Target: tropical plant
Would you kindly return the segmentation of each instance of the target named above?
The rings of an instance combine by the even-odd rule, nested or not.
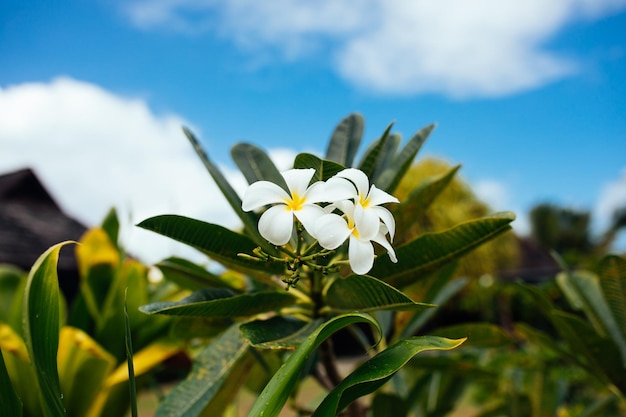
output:
[[[345,413],[352,416],[387,415],[386,406],[398,396],[405,403],[424,385],[422,380],[410,380],[404,373],[405,366],[421,351],[439,352],[453,349],[464,343],[464,336],[415,336],[436,309],[434,303],[445,302],[466,283],[453,278],[457,260],[477,247],[510,229],[511,212],[469,220],[445,229],[416,235],[393,248],[397,218],[408,219],[419,210],[446,187],[440,181],[426,182],[400,202],[393,195],[434,126],[422,128],[402,146],[400,135],[391,132],[392,125],[359,155],[364,126],[363,117],[352,113],[335,128],[323,159],[307,153],[297,155],[291,170],[279,172],[265,152],[252,144],[237,144],[232,149],[232,157],[250,185],[242,197],[238,195],[189,130],[184,131],[204,165],[242,222],[242,229],[236,232],[215,224],[176,215],[161,215],[144,220],[138,226],[197,248],[228,270],[217,274],[185,260],[172,257],[157,264],[166,279],[194,292],[183,297],[155,302],[150,298],[138,309],[147,315],[142,319],[130,316],[138,302],[130,302],[127,320],[119,296],[104,297],[95,288],[102,283],[102,270],[90,264],[83,289],[82,310],[97,314],[86,326],[95,330],[96,336],[106,338],[109,330],[131,328],[134,320],[142,326],[162,325],[162,317],[179,318],[177,325],[212,340],[195,351],[192,372],[161,401],[155,416],[220,416],[229,411],[243,386],[259,393],[248,416],[277,416],[287,403],[301,415],[330,416]],[[63,416],[67,397],[56,373],[55,349],[58,332],[58,300],[54,264],[60,245],[50,249],[31,270],[25,294],[24,318],[29,335],[25,338],[39,390],[37,394],[46,416]],[[349,329],[363,346],[366,359],[347,375],[339,370],[331,340],[340,329]],[[0,366],[0,390],[3,400],[0,410],[17,414],[23,393]],[[312,402],[302,403],[303,383],[310,375],[325,393]],[[426,297],[419,303],[401,290],[423,280]],[[142,332],[128,332],[126,352],[131,352],[129,341],[141,346]],[[91,256],[102,257],[106,269],[115,264],[108,255],[97,250]],[[409,319],[396,323],[393,316],[400,311],[415,312]],[[109,347],[121,355],[123,350],[117,343]],[[392,214],[384,205],[396,205]],[[374,393],[371,403],[362,399]],[[114,286],[117,295],[124,286]],[[139,369],[137,360],[128,363]]]
[[[401,289],[435,274],[478,246],[509,229],[513,216],[507,213],[467,221],[443,231],[425,233],[408,240],[394,250],[391,244],[396,227],[390,212],[379,204],[397,201],[392,195],[411,166],[415,156],[435,126],[428,126],[417,133],[402,147],[399,135],[391,132],[392,125],[356,159],[362,138],[364,124],[361,115],[353,114],[342,120],[333,133],[324,159],[308,154],[298,154],[290,171],[280,173],[263,150],[251,144],[237,144],[232,149],[233,159],[250,184],[242,199],[233,189],[189,130],[184,131],[204,164],[242,222],[243,230],[238,233],[210,223],[174,215],[163,215],[144,220],[139,226],[192,246],[245,277],[246,286],[236,288],[214,276],[210,285],[177,302],[149,304],[141,308],[145,313],[236,320],[200,354],[190,376],[172,391],[159,408],[156,415],[209,415],[225,408],[250,371],[249,358],[263,358],[277,350],[284,363],[265,386],[248,415],[276,416],[287,401],[297,409],[307,408],[297,401],[303,375],[312,375],[328,393],[312,412],[316,415],[334,415],[345,409],[352,416],[364,416],[366,408],[359,398],[378,389],[394,375],[415,355],[424,350],[445,350],[458,346],[463,340],[413,335],[433,305],[413,301]],[[345,378],[338,372],[331,341],[333,333],[347,326],[364,344],[370,358]],[[170,260],[160,264],[167,279],[175,271],[178,282],[193,281],[194,271],[183,271],[191,265]],[[394,210],[394,216],[405,218],[426,204],[418,192],[401,201]],[[441,273],[442,281],[431,286],[431,300],[443,300],[460,287],[459,283],[448,285],[449,273]],[[394,311],[416,311],[415,319],[402,326],[392,327]],[[355,323],[364,323],[371,326],[376,343],[370,347],[367,334]],[[435,197],[444,187],[437,183],[424,185],[424,191]]]
[[[102,226],[89,229],[75,247],[80,271],[80,292],[67,315],[63,297],[59,290],[56,265],[61,247],[73,244],[68,242],[54,246],[41,256],[28,275],[8,265],[0,269],[1,294],[5,302],[0,313],[0,343],[3,359],[0,369],[0,393],[0,416],[53,416],[62,415],[98,417],[96,416],[124,415],[130,403],[125,345],[125,322],[127,318],[137,349],[135,359],[137,375],[143,374],[181,350],[181,343],[168,336],[171,319],[151,320],[137,310],[140,305],[160,299],[164,295],[149,286],[147,266],[124,255],[117,243],[118,223],[115,211],[111,211]],[[124,305],[130,306],[128,317],[124,315]]]

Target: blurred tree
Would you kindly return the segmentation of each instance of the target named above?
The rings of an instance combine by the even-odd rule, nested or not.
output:
[[[398,246],[426,232],[440,232],[461,222],[485,216],[492,212],[487,204],[479,200],[467,184],[455,175],[450,177],[450,182],[432,202],[427,210],[413,212],[411,219],[397,218],[397,237],[394,244]],[[505,233],[473,251],[461,260],[457,274],[471,278],[478,278],[487,274],[496,275],[498,271],[510,268],[517,264],[519,252],[517,240],[513,233]],[[451,173],[454,174],[458,168],[452,166],[445,161],[433,158],[425,158],[411,167],[396,190],[395,195],[403,202],[425,182],[440,179]]]
[[[618,209],[614,212],[612,221],[608,228],[597,238],[593,238],[590,226],[591,222],[591,212],[584,210],[577,210],[552,204],[542,203],[534,207],[530,212],[531,230],[531,237],[544,248],[558,253],[568,265],[573,266],[589,265],[610,252],[612,245],[621,229],[626,225],[626,207]]]

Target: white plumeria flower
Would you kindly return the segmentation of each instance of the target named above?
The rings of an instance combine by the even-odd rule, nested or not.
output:
[[[379,189],[374,185],[369,186],[369,180],[367,176],[363,171],[353,168],[348,168],[341,171],[327,181],[327,187],[339,190],[344,194],[348,194],[355,202],[354,216],[357,228],[362,233],[370,234],[378,230],[380,220],[385,225],[389,233],[391,242],[393,241],[395,230],[395,221],[391,212],[380,205],[387,203],[399,203],[398,199],[384,191]]]
[[[326,188],[324,183],[319,181],[308,186],[315,172],[314,168],[309,169],[291,169],[281,173],[289,189],[289,194],[279,186],[268,181],[258,181],[252,184],[246,189],[242,201],[242,210],[247,211],[254,210],[267,205],[273,205],[262,214],[258,224],[259,233],[272,244],[280,246],[286,244],[292,236],[293,224],[293,215],[299,220],[307,231],[315,238],[314,229],[315,222],[326,213],[323,208],[315,204],[321,202],[328,202],[329,195],[339,197],[334,193],[325,192]]]
[[[337,248],[349,238],[348,254],[350,267],[354,273],[362,275],[367,273],[372,268],[375,256],[372,241],[378,243],[386,249],[392,261],[397,262],[395,251],[385,236],[389,231],[386,225],[377,220],[376,228],[372,228],[370,223],[364,222],[362,218],[364,211],[355,209],[359,206],[348,200],[344,200],[331,205],[329,209],[337,208],[344,213],[343,217],[334,213],[326,214],[317,221],[315,231],[319,244],[324,248],[332,250]],[[366,225],[366,229],[359,229],[358,223]]]

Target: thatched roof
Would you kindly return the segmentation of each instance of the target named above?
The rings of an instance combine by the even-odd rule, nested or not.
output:
[[[65,214],[45,188],[31,169],[24,169],[0,176],[0,263],[9,263],[28,271],[39,256],[52,245],[67,240],[78,240],[86,230],[85,226]],[[76,265],[72,250],[63,249],[61,253],[58,268],[60,272],[63,270],[76,271]]]

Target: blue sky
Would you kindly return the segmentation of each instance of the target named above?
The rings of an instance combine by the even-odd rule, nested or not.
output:
[[[366,143],[379,135],[391,120],[406,138],[431,121],[439,124],[420,156],[435,155],[463,165],[461,174],[494,209],[518,212],[517,230],[526,231],[526,212],[536,203],[547,201],[593,211],[599,229],[607,223],[611,209],[626,203],[626,0],[509,1],[501,0],[462,1],[338,0],[257,2],[250,0],[109,0],[56,2],[4,0],[0,6],[0,173],[26,165],[34,166],[65,208],[85,223],[97,223],[112,204],[118,206],[133,223],[149,215],[174,211],[220,223],[234,222],[179,131],[182,124],[190,125],[238,187],[245,186],[230,163],[229,148],[239,140],[257,144],[283,160],[290,150],[323,152],[332,129],[343,116],[358,111],[366,118]],[[139,232],[128,231],[129,240]]]

